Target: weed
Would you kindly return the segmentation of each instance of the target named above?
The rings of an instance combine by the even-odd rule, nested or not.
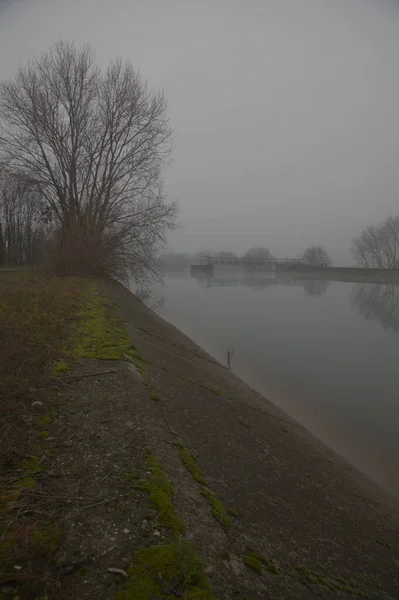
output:
[[[161,399],[159,395],[157,393],[153,392],[152,392],[150,396],[150,400],[151,399],[155,401],[160,401]]]
[[[231,370],[232,364],[233,359],[235,355],[235,349],[233,345],[230,345],[226,350],[226,364],[228,369]]]
[[[222,551],[220,554],[221,559],[227,561],[230,559],[230,555],[228,551]]]

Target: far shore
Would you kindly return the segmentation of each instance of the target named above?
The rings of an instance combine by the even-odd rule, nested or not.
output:
[[[275,276],[289,279],[312,280],[325,280],[341,282],[366,283],[392,285],[399,285],[399,270],[347,267],[325,267],[321,268],[315,267],[296,266],[291,269],[276,269]],[[214,267],[211,263],[210,265],[191,265],[190,271],[193,276],[197,276],[203,273],[208,275],[213,273]],[[265,272],[262,268],[261,272]]]

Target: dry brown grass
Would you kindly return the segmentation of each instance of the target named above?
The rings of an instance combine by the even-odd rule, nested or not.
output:
[[[74,279],[57,279],[27,272],[0,272],[0,345],[1,349],[0,364],[0,454],[2,458],[1,470],[9,470],[17,458],[24,455],[24,448],[29,442],[29,428],[32,422],[30,415],[30,405],[44,384],[44,372],[49,363],[59,355],[64,340],[79,304],[81,295],[79,281]]]
[[[25,567],[23,574],[15,571],[14,564],[24,564],[47,554],[58,544],[59,531],[49,513],[35,510],[29,495],[36,483],[34,477],[42,469],[38,456],[33,457],[33,447],[41,440],[38,420],[31,405],[34,400],[44,400],[51,391],[49,387],[49,367],[60,357],[70,329],[82,300],[82,284],[78,280],[70,278],[61,279],[28,272],[0,272],[0,514],[0,585],[20,580],[25,581],[27,597],[44,575],[42,569]]]

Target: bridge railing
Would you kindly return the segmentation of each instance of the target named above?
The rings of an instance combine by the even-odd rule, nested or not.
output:
[[[280,259],[276,258],[270,259],[264,259],[240,257],[225,257],[203,256],[197,260],[197,265],[225,265],[248,266],[279,266],[277,265],[286,266],[293,266],[303,264],[300,258],[288,258]]]

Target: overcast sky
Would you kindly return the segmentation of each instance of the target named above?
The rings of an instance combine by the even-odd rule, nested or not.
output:
[[[118,54],[130,58],[154,87],[163,87],[169,99],[169,112],[177,134],[173,164],[167,171],[168,196],[180,200],[182,228],[169,238],[174,250],[231,249],[240,252],[252,245],[267,245],[277,257],[296,255],[309,244],[323,243],[336,263],[350,263],[350,239],[365,226],[399,212],[399,3],[394,0],[111,0],[0,0],[0,80],[12,76],[20,63],[60,39],[92,42],[102,64]]]

